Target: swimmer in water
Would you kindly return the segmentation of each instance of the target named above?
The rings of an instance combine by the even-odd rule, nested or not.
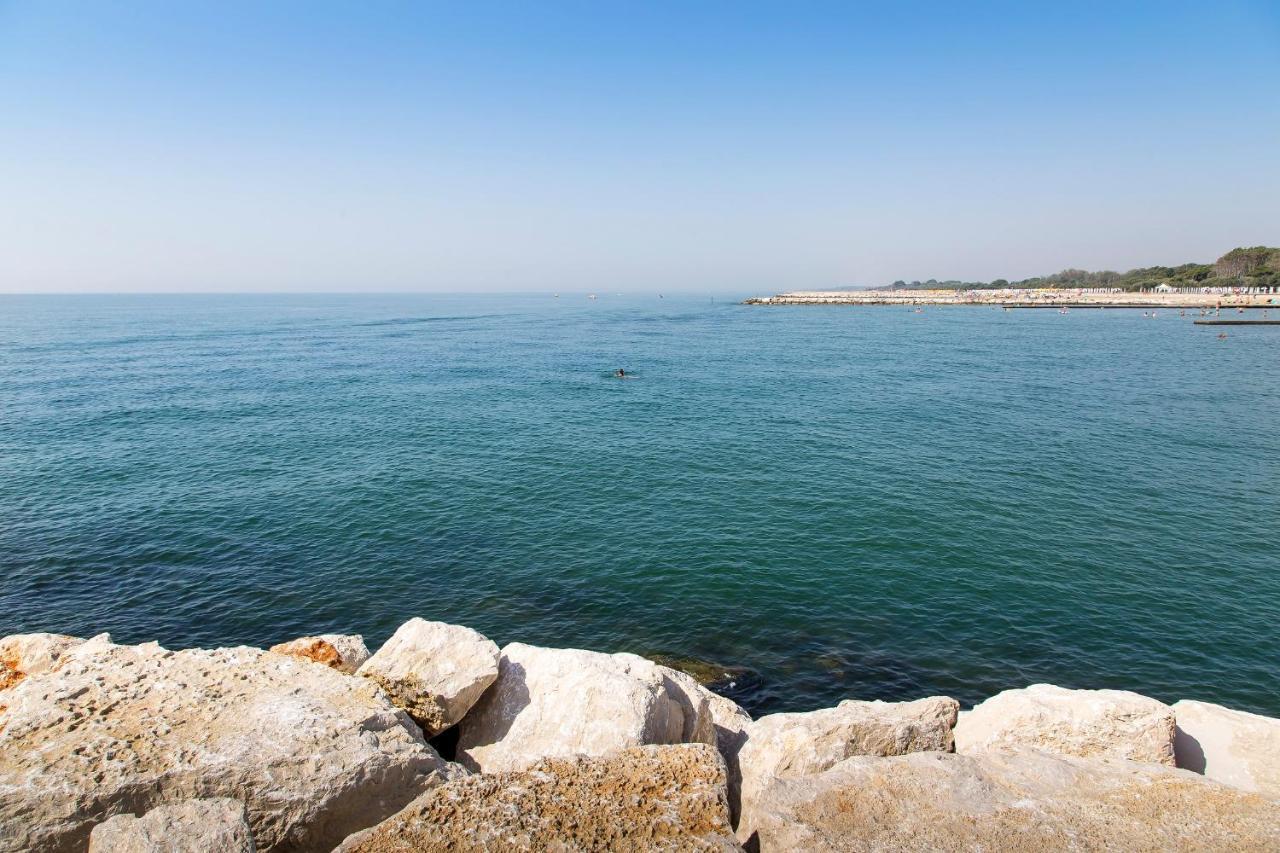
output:
[[[617,378],[626,378],[626,374],[624,369],[620,368],[615,370],[614,375]]]

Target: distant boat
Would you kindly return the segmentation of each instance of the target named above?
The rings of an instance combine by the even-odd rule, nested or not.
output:
[[[588,294],[588,299],[592,300],[596,300],[598,295],[594,294]]]

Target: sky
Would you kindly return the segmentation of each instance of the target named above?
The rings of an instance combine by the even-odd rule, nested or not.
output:
[[[1280,2],[1125,3],[523,2],[18,2],[0,0],[0,292],[416,291],[731,291],[745,294],[891,283],[894,279],[1016,279],[1072,267],[1102,269],[1211,260],[1236,245],[1280,244]]]

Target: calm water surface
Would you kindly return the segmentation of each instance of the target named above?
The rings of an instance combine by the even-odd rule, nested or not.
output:
[[[561,297],[318,296],[298,297],[0,297],[0,633],[47,630],[180,646],[273,643],[307,632],[361,632],[374,647],[410,615],[468,624],[499,641],[692,655],[752,668],[737,694],[754,712],[809,709],[848,697],[898,699],[948,693],[966,703],[1031,682],[1135,689],[1164,700],[1195,697],[1280,715],[1280,327],[1232,330],[1226,341],[1170,311],[1151,321],[1136,311],[1004,312],[983,308],[747,308],[725,300]],[[635,380],[609,377],[621,365]]]

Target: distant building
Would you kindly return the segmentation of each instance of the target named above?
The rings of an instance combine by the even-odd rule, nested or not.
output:
[[[1154,291],[1164,293],[1169,293],[1174,292],[1174,288],[1167,283],[1161,283],[1154,288]]]

